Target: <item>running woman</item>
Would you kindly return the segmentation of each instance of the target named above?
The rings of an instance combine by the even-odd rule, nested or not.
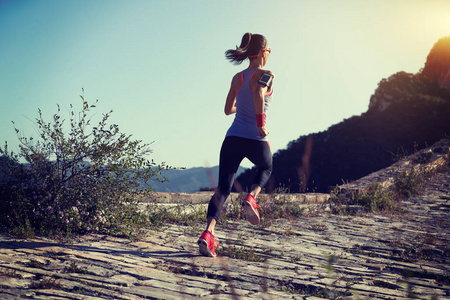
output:
[[[274,76],[272,72],[262,69],[265,65],[271,52],[265,37],[258,34],[245,33],[242,38],[240,46],[225,52],[226,58],[236,65],[241,64],[244,60],[249,59],[249,67],[232,78],[231,86],[227,96],[224,111],[226,115],[235,114],[234,120],[227,132],[220,151],[219,174],[218,188],[209,203],[207,214],[207,222],[206,229],[201,235],[198,241],[199,251],[204,256],[216,257],[215,249],[219,246],[214,237],[216,223],[225,201],[231,192],[237,170],[243,159],[247,158],[256,166],[257,170],[250,193],[244,199],[242,204],[246,212],[247,220],[254,225],[260,224],[260,217],[258,211],[259,206],[256,202],[256,198],[268,181],[272,171],[272,155],[267,138],[269,132],[266,126],[266,112],[272,100],[272,83]]]

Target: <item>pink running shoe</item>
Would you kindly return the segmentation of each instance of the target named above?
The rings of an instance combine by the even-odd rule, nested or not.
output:
[[[216,257],[215,248],[219,248],[219,243],[214,239],[214,235],[208,230],[205,230],[200,237],[198,241],[199,249],[199,251],[202,255],[212,257]]]
[[[246,212],[246,217],[249,222],[253,225],[258,225],[260,222],[260,216],[257,209],[261,206],[256,203],[256,199],[250,194],[248,194],[244,200],[242,204]]]

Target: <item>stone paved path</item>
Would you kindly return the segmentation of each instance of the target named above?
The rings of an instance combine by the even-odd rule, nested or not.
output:
[[[332,215],[323,210],[317,210],[314,214],[288,220],[274,220],[270,225],[255,227],[242,220],[228,221],[217,228],[221,257],[205,258],[198,255],[197,239],[201,232],[203,224],[188,226],[169,225],[162,231],[150,231],[139,241],[100,235],[88,235],[69,245],[62,245],[48,239],[17,240],[5,235],[0,235],[0,299],[266,299],[401,299],[416,297],[420,299],[450,299],[450,218],[450,171],[446,170],[434,176],[422,194],[402,203],[405,213],[393,216],[374,214],[355,216]]]

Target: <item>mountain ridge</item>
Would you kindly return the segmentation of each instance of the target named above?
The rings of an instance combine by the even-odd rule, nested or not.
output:
[[[219,166],[215,166],[210,168],[202,167],[196,167],[185,169],[171,169],[162,171],[161,175],[165,177],[168,181],[164,182],[157,182],[153,181],[149,184],[154,188],[156,192],[182,192],[189,193],[199,191],[202,189],[211,190],[217,185]],[[247,169],[246,168],[239,167],[236,177]]]

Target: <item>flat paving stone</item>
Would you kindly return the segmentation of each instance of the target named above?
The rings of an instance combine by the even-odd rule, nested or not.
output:
[[[278,299],[403,299],[408,298],[429,299],[450,299],[450,217],[450,172],[446,168],[431,178],[420,195],[415,196],[402,203],[403,214],[360,214],[355,216],[331,214],[323,204],[315,204],[308,214],[295,218],[274,220],[259,226],[253,226],[241,218],[218,224],[216,235],[220,245],[218,258],[209,258],[198,255],[197,240],[205,224],[194,224],[190,226],[167,225],[160,231],[145,230],[139,241],[96,234],[83,235],[67,245],[45,238],[22,240],[6,235],[0,235],[0,299]]]

